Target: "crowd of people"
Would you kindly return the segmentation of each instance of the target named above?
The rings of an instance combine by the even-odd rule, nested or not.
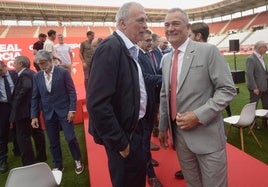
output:
[[[94,138],[95,142],[104,146],[108,159],[108,166],[113,187],[141,187],[146,185],[146,178],[150,187],[163,187],[153,168],[159,165],[158,161],[152,158],[151,152],[160,148],[151,142],[151,136],[158,137],[162,148],[173,147],[178,157],[181,169],[174,174],[177,179],[185,179],[187,186],[192,187],[201,187],[228,186],[226,148],[226,139],[222,115],[224,108],[231,115],[230,103],[237,93],[228,64],[217,48],[213,45],[206,43],[209,33],[208,25],[202,22],[190,24],[186,12],[179,8],[170,9],[167,13],[164,21],[165,37],[161,37],[149,30],[147,26],[147,16],[144,8],[140,3],[130,2],[121,6],[116,15],[116,32],[104,39],[94,38],[95,33],[91,31],[86,32],[87,39],[80,44],[79,55],[84,71],[87,107],[90,118],[89,132]],[[19,150],[23,166],[39,162],[45,162],[47,158],[45,138],[40,118],[42,114],[53,161],[53,168],[63,171],[64,167],[58,132],[62,129],[73,159],[76,173],[81,174],[84,170],[80,147],[75,134],[73,121],[76,109],[76,91],[71,75],[73,56],[71,47],[64,43],[64,34],[58,34],[53,30],[49,30],[47,34],[39,33],[39,40],[33,45],[34,63],[37,73],[30,69],[30,59],[25,56],[19,56],[15,58],[14,65],[15,70],[7,70],[5,64],[0,60],[0,172],[8,171],[7,156],[8,132],[12,124],[14,131],[14,150]],[[263,56],[267,50],[267,44],[259,40],[255,46],[253,55],[249,56],[246,62],[247,85],[249,90],[250,102],[255,102],[261,99],[264,108],[268,110],[267,101],[267,81],[268,77],[267,68]],[[31,139],[33,137],[35,147],[34,151]],[[53,43],[58,36],[58,44]]]

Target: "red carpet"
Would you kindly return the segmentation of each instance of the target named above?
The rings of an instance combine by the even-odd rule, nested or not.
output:
[[[229,187],[268,187],[268,166],[229,144],[227,144],[228,164],[228,173]],[[111,185],[107,165],[107,159],[106,154],[103,147],[94,143],[92,136],[87,133],[88,129],[88,119],[85,119],[85,123],[86,143],[88,154],[88,158],[91,186],[92,187],[110,187]],[[175,152],[171,149],[166,150],[162,149],[161,150],[152,152],[153,156],[160,164],[159,166],[155,168],[156,173],[162,183],[164,187],[175,187],[179,186],[182,187],[186,186],[184,180],[178,180],[173,177],[175,172],[180,169],[178,163],[177,158]],[[158,140],[154,137],[152,141],[158,144]]]

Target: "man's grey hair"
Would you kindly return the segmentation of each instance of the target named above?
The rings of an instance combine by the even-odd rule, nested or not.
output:
[[[169,9],[167,13],[167,14],[176,12],[180,12],[182,14],[183,18],[183,19],[187,25],[188,23],[189,25],[189,20],[188,15],[185,11],[180,8],[171,8],[173,9]]]
[[[25,68],[30,68],[30,61],[28,57],[26,56],[18,56],[14,58],[16,59],[15,60],[23,65],[21,66]]]
[[[254,50],[258,50],[260,48],[258,47],[265,46],[266,45],[265,41],[260,41],[256,42],[254,46]]]
[[[118,29],[120,20],[127,20],[129,17],[129,9],[132,8],[130,7],[134,5],[139,6],[143,8],[144,8],[140,3],[134,2],[130,2],[123,4],[119,9],[117,13],[115,18],[116,22],[116,26]]]
[[[35,62],[38,64],[40,60],[46,60],[52,62],[52,54],[47,51],[43,50],[39,50],[35,56]]]

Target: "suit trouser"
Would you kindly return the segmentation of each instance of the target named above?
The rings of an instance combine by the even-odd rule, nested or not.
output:
[[[48,120],[45,120],[45,124],[46,130],[50,144],[50,149],[53,159],[53,163],[55,168],[58,168],[63,167],[62,160],[62,152],[60,142],[60,129],[59,124],[60,124],[64,133],[65,138],[68,143],[69,148],[71,153],[74,160],[80,160],[81,158],[81,153],[74,129],[74,124],[71,122],[70,124],[67,120],[67,116],[62,118],[58,117],[54,112],[52,119]]]
[[[175,148],[178,156],[184,177],[186,181],[187,187],[228,187],[227,172],[227,168],[226,149],[225,147],[215,152],[210,153],[206,154],[197,154],[191,151],[187,145],[178,127],[173,125],[173,135]]]
[[[150,148],[151,136],[153,129],[153,123],[155,121],[151,120],[151,122],[148,118],[148,120],[144,120],[144,126],[143,124],[144,129],[143,142],[142,144],[146,154],[146,159],[147,165],[146,163],[147,170],[146,172],[148,177],[151,178],[156,177],[154,169],[152,165],[152,157]]]
[[[142,138],[143,134],[142,123],[141,121],[132,137],[129,141],[130,147],[130,151],[129,155],[125,158],[124,158],[120,155],[119,151],[109,149],[109,148],[105,147],[108,158],[108,163],[110,175],[113,187],[145,187],[146,171],[146,159],[145,152],[142,146]]]
[[[262,103],[263,109],[268,109],[268,89],[264,92],[260,92],[260,94],[258,95],[254,94],[253,91],[254,90],[249,90],[250,96],[250,101],[251,103],[253,102],[257,102],[257,104],[260,98]]]
[[[21,153],[22,163],[24,166],[33,164],[35,162],[33,149],[31,139],[31,129],[32,131],[31,123],[31,119],[29,118],[24,118],[26,119],[22,119],[15,122],[16,128],[16,133],[17,141]]]
[[[38,161],[43,162],[47,160],[46,151],[46,147],[44,131],[41,126],[41,123],[39,119],[39,127],[37,128],[32,128],[32,136],[34,140],[35,147],[36,153],[36,161]]]
[[[11,110],[11,105],[8,103],[0,102],[0,163],[2,162],[6,162],[7,158],[8,148],[8,139],[10,123],[9,122],[9,118]]]

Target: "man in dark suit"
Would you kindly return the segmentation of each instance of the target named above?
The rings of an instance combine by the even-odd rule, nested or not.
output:
[[[160,37],[156,34],[152,34],[152,44],[150,52],[150,56],[152,60],[156,66],[156,73],[160,75],[162,74],[161,61],[163,55],[159,47],[160,39]],[[159,131],[158,127],[159,123],[159,111],[160,93],[161,85],[157,85],[155,89],[156,89],[156,100],[155,109],[154,120],[153,135],[154,137],[158,137]]]
[[[144,38],[143,40],[138,42],[138,46],[140,47],[139,54],[139,61],[143,74],[146,88],[147,96],[147,104],[146,113],[144,119],[144,126],[143,146],[145,150],[146,154],[147,164],[147,171],[148,181],[149,185],[154,187],[155,186],[161,187],[162,185],[156,175],[154,171],[153,164],[156,166],[158,165],[158,162],[152,159],[150,148],[151,134],[153,129],[154,121],[155,108],[156,94],[156,86],[158,85],[159,86],[162,82],[162,76],[156,74],[156,67],[152,60],[150,56],[149,51],[151,49],[152,39],[152,35],[151,31],[147,30],[145,30]]]
[[[70,74],[68,70],[54,66],[52,62],[52,57],[49,52],[43,50],[39,50],[36,55],[36,62],[39,66],[42,71],[40,71],[34,76],[33,83],[33,90],[31,108],[31,113],[32,123],[33,128],[38,128],[39,126],[38,122],[39,106],[41,100],[42,109],[45,123],[46,130],[50,144],[50,148],[53,158],[54,168],[58,170],[63,170],[62,155],[59,133],[60,129],[58,124],[60,124],[63,130],[64,134],[69,146],[70,151],[75,162],[75,173],[80,174],[84,171],[84,166],[81,160],[81,153],[79,145],[75,134],[73,120],[75,115],[76,107],[76,92],[73,81]]]
[[[247,58],[246,65],[247,86],[249,91],[250,97],[250,102],[258,102],[260,98],[264,109],[268,109],[268,86],[267,88],[268,82],[268,77],[267,66],[263,58],[263,57],[266,53],[267,49],[267,44],[263,41],[258,41],[255,45],[253,54],[252,54]]]
[[[11,110],[11,96],[13,92],[14,88],[14,84],[16,81],[17,75],[15,71],[11,70],[7,71],[6,66],[3,61],[0,61],[0,172],[6,172],[8,168],[7,162],[8,144],[8,137],[10,125],[9,120],[9,118]],[[6,82],[7,80],[8,86],[10,88],[7,88]],[[11,91],[7,91],[7,90],[7,89]]]
[[[163,55],[159,47],[160,39],[160,37],[156,34],[152,34],[152,44],[150,52],[150,55],[153,61],[156,65],[157,74],[162,74],[161,68],[160,66],[161,60]]]
[[[16,82],[12,99],[12,109],[10,117],[10,121],[13,122],[13,125],[19,128],[15,128],[16,132],[16,138],[18,143],[22,150],[21,154],[22,160],[26,160],[23,158],[32,151],[28,151],[29,140],[27,136],[32,136],[35,144],[36,154],[35,161],[39,162],[43,162],[47,160],[46,153],[46,148],[45,137],[44,132],[41,126],[33,129],[31,126],[30,111],[31,106],[32,86],[32,80],[35,72],[29,69],[30,65],[30,62],[27,56],[19,56],[15,58],[14,64],[14,68],[18,74],[18,78]],[[19,125],[24,124],[26,125]]]
[[[29,69],[30,63],[29,59],[24,56],[19,56],[15,58],[14,65],[15,69],[18,74],[18,78],[15,84],[14,91],[12,98],[12,108],[10,116],[10,120],[16,127],[16,136],[21,154],[22,163],[24,166],[33,164],[35,162],[31,139],[31,129],[30,107],[32,92],[32,80],[34,73],[33,71]]]
[[[143,39],[144,32],[147,27],[146,21],[147,19],[144,9],[139,3],[131,2],[123,5],[118,11],[116,16],[117,30],[110,36],[101,42],[93,55],[92,64],[89,81],[87,88],[87,108],[90,115],[90,120],[89,131],[93,136],[96,142],[105,146],[106,151],[108,158],[108,164],[113,187],[144,187],[146,175],[146,159],[145,152],[142,147],[143,127],[143,118],[145,114],[147,98],[142,71],[138,62],[138,47],[136,43]]]

